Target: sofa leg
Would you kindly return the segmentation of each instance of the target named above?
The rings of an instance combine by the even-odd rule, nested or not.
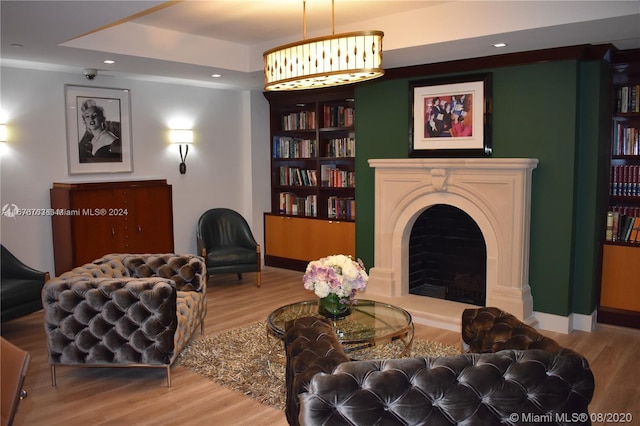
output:
[[[239,280],[242,280],[242,274],[240,273],[237,274]]]
[[[56,379],[55,366],[53,365],[51,365],[51,374],[52,386],[55,387],[56,385]]]
[[[257,286],[258,288],[261,287],[261,271],[258,271],[257,274]]]

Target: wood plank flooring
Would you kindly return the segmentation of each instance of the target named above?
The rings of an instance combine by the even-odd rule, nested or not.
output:
[[[165,369],[95,368],[57,367],[57,387],[52,387],[47,355],[42,311],[2,324],[2,335],[15,344],[30,352],[32,356],[25,385],[29,395],[20,405],[14,425],[192,425],[275,426],[287,424],[284,413],[276,409],[265,406],[248,397],[232,391],[202,377],[181,366],[172,367],[172,388],[166,387]],[[544,334],[581,353],[588,359],[596,379],[596,391],[590,407],[590,412],[632,412],[635,425],[640,423],[640,369],[637,364],[640,351],[640,331],[602,326],[592,333],[576,332],[567,335],[543,331]],[[240,282],[235,275],[217,276],[210,280],[207,293],[208,301],[208,312],[205,322],[205,335],[212,334],[265,319],[268,313],[280,305],[313,298],[313,294],[305,290],[301,283],[302,273],[266,267],[264,271],[261,288],[255,287],[255,274],[247,273]],[[459,333],[416,324],[416,336],[459,347],[461,341]]]

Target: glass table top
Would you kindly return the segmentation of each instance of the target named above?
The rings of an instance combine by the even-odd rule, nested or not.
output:
[[[352,306],[352,313],[343,319],[329,319],[340,342],[347,352],[359,349],[365,346],[373,346],[387,343],[397,339],[402,339],[408,349],[413,339],[413,324],[411,316],[406,310],[396,306],[371,300],[365,300],[359,299],[357,304]],[[324,317],[318,313],[318,299],[290,304],[280,307],[269,314],[267,320],[267,328],[274,335],[282,339],[284,335],[286,322],[295,319],[308,316]]]

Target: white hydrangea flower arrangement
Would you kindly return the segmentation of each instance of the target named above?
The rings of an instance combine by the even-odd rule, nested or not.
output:
[[[324,298],[332,294],[337,295],[340,299],[340,303],[347,304],[353,304],[357,303],[355,296],[357,291],[365,290],[368,280],[368,276],[361,260],[353,261],[350,256],[342,255],[332,255],[309,263],[304,274],[303,281],[305,289],[314,291],[319,298]]]

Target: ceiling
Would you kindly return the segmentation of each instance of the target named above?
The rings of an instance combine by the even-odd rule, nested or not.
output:
[[[303,38],[303,0],[267,0],[103,1],[61,1],[1,0],[0,5],[0,56],[2,65],[82,73],[83,68],[97,68],[96,83],[107,84],[109,78],[121,77],[223,88],[261,90],[263,85],[262,54],[265,50]],[[413,1],[391,0],[335,0],[335,33],[364,30],[384,30],[384,68],[390,68],[572,45],[613,43],[619,49],[640,48],[640,0],[616,1],[529,1],[425,0]],[[306,38],[328,35],[332,32],[331,0],[306,0]],[[491,45],[503,41],[509,45],[499,50]],[[114,64],[103,64],[104,59],[116,60]],[[212,74],[222,74],[220,78],[212,78]]]

